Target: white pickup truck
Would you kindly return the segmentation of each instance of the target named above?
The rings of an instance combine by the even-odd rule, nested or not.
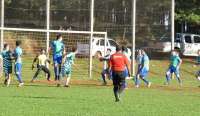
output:
[[[106,54],[104,52],[105,39],[101,37],[93,37],[92,44],[92,56],[95,56],[97,53],[102,55]],[[89,44],[77,43],[78,54],[81,55],[88,56],[89,54]],[[106,41],[107,39],[106,43],[106,45],[107,43],[106,48],[111,50],[111,54],[115,53],[116,49],[117,44],[118,45],[113,39],[107,38]]]
[[[187,56],[197,56],[197,51],[200,50],[200,35],[192,34],[183,34],[177,33],[175,39],[175,48],[180,49],[182,55]],[[160,52],[165,53],[166,51],[166,53],[171,51],[171,39],[169,37],[163,36],[160,40],[152,42],[149,42],[148,47],[150,49],[156,52]]]

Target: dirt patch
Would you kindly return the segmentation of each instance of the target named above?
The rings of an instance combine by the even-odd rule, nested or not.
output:
[[[200,92],[200,87],[190,87],[186,86],[180,87],[177,85],[178,86],[172,85],[169,86],[161,85],[152,84],[151,88],[148,89],[162,90],[164,91],[179,92]],[[74,86],[78,86],[93,87],[112,87],[112,81],[109,81],[107,85],[105,86],[102,85],[102,82],[101,82],[97,80],[78,80],[72,79],[71,81],[71,85]],[[36,84],[38,83],[39,84],[46,84],[50,86],[55,86],[56,84],[56,82],[55,81],[40,80],[38,81],[33,82]],[[129,89],[133,89],[148,88],[144,85],[141,85],[140,88],[135,88],[134,85],[129,83],[127,88]],[[28,84],[31,85],[31,83]]]

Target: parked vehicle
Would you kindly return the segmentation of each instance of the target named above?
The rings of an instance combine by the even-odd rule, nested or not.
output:
[[[182,55],[187,56],[197,56],[197,52],[200,48],[200,35],[192,34],[185,34],[177,33],[175,37],[174,45],[175,49],[180,49]],[[150,49],[153,51],[158,52],[166,53],[171,51],[171,38],[170,38],[165,35],[161,37],[162,38],[157,41],[151,42],[149,42],[148,47]]]
[[[181,36],[181,40],[179,41],[178,39],[177,42],[180,43],[180,47],[181,53],[185,56],[197,56],[198,49],[199,51],[200,49],[200,35],[192,34],[182,34]]]
[[[103,55],[105,54],[104,52],[105,42],[105,38],[98,37],[94,37],[92,41],[92,56],[96,56],[94,55],[99,54]],[[89,46],[90,48],[89,44],[87,44],[77,43],[78,54],[80,55],[84,55],[88,56],[89,54]],[[111,50],[112,55],[114,52],[115,54],[116,48],[116,47],[118,44],[112,39],[108,38],[106,42],[106,48]]]

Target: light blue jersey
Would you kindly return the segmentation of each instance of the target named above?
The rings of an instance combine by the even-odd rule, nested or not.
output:
[[[55,40],[57,41],[53,41],[51,44],[51,48],[53,49],[53,55],[56,56],[62,56],[64,49],[64,45],[62,41],[61,41]]]
[[[171,56],[170,59],[170,63],[171,61],[170,66],[172,66],[176,68],[180,63],[181,59],[179,56],[175,55],[176,56]]]
[[[16,49],[14,51],[15,62],[16,64],[19,63],[21,64],[22,62],[22,58],[21,58],[23,51],[22,53],[22,48],[18,47],[16,47]]]
[[[147,70],[149,70],[149,57],[146,55],[145,54],[142,58],[141,64],[143,69],[144,68]]]
[[[66,58],[64,62],[64,64],[62,68],[62,71],[63,75],[67,75],[65,74],[70,75],[71,75],[72,67],[73,62],[74,64],[75,54],[76,53],[72,52],[68,54],[67,54]]]

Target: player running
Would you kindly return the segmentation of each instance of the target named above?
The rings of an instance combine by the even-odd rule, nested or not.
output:
[[[49,52],[52,48],[53,53],[53,57],[54,69],[55,77],[55,81],[58,81],[59,84],[60,78],[61,67],[63,54],[65,52],[64,45],[63,41],[62,41],[63,39],[61,34],[58,34],[57,37],[57,39],[51,43],[51,45],[49,49]]]
[[[77,53],[77,49],[76,48],[72,48],[72,52],[70,52],[70,53],[65,55],[63,59],[62,68],[62,76],[65,77],[66,77],[66,79],[64,87],[69,87],[69,85],[71,77],[72,69],[72,65],[74,65],[75,56]],[[60,84],[59,82],[57,86],[60,86]]]
[[[17,78],[19,82],[19,87],[23,86],[24,84],[22,80],[22,52],[23,54],[22,49],[20,46],[21,45],[21,41],[16,41],[16,47],[14,51],[15,65],[15,73]]]
[[[32,67],[32,71],[33,70],[35,66],[34,65],[36,61],[37,63],[37,70],[32,79],[31,82],[34,82],[36,79],[38,75],[41,71],[41,70],[47,74],[47,80],[50,81],[50,75],[51,77],[50,72],[50,71],[47,66],[49,62],[50,65],[50,60],[47,58],[46,53],[44,49],[41,49],[40,54],[35,57],[33,61]]]
[[[116,53],[112,55],[109,61],[109,69],[112,70],[113,83],[114,87],[113,90],[116,102],[119,102],[120,100],[120,96],[124,90],[126,86],[125,84],[126,84],[125,76],[124,72],[126,67],[127,67],[129,72],[130,72],[130,64],[127,58],[121,51],[121,47],[117,46],[116,49]]]
[[[109,72],[109,68],[108,67],[102,70],[104,71],[101,72],[101,76],[103,81],[103,85],[107,85],[106,76],[110,76],[111,79],[112,77],[111,76],[111,72]],[[102,62],[106,61],[108,64],[110,59],[111,54],[111,50],[109,49],[107,49],[107,52],[105,56],[104,57],[100,56],[99,55],[99,60]]]
[[[139,88],[140,84],[139,78],[140,79],[143,81],[144,81],[148,88],[151,86],[151,82],[147,80],[147,76],[149,72],[149,58],[145,51],[144,50],[140,50],[138,54],[139,54],[138,57],[139,58],[138,61],[139,59],[138,70],[135,81],[135,87],[138,88]]]
[[[174,73],[181,87],[182,85],[182,81],[180,77],[180,71],[179,70],[182,63],[182,61],[180,57],[179,56],[178,52],[174,50],[171,52],[170,63],[169,67],[166,73],[166,81],[165,85],[169,85],[170,83],[172,74]]]
[[[3,66],[5,75],[5,79],[4,84],[8,87],[10,85],[12,70],[12,58],[13,60],[12,55],[12,51],[11,53],[10,48],[8,44],[4,44],[4,47],[2,52],[1,55],[3,59]]]

